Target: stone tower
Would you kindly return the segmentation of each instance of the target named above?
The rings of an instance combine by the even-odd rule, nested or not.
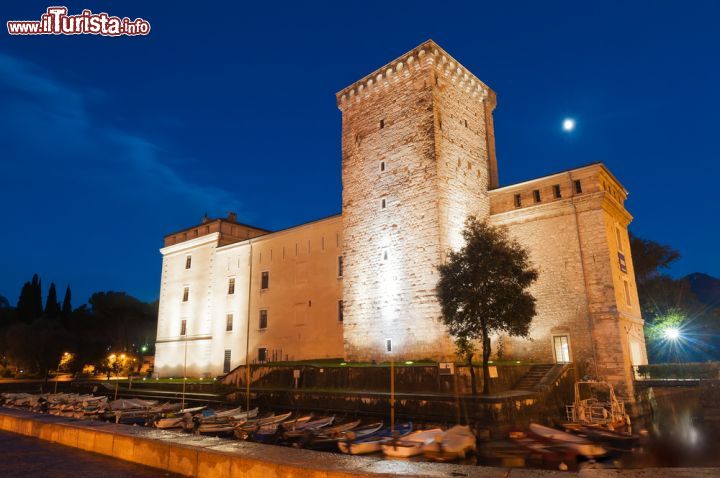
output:
[[[380,357],[411,358],[448,358],[454,351],[439,319],[440,309],[434,291],[438,278],[436,268],[448,250],[459,247],[465,218],[471,214],[487,218],[490,210],[488,191],[498,185],[492,114],[496,103],[495,93],[432,41],[428,41],[336,94],[337,104],[342,113],[342,154],[344,266],[344,337],[346,359],[363,360]]]

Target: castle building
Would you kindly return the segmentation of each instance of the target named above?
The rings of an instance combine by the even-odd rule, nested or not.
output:
[[[449,250],[461,247],[464,221],[471,214],[503,226],[527,249],[540,277],[531,290],[538,303],[530,339],[499,337],[505,357],[548,363],[573,362],[631,392],[633,366],[647,363],[643,330],[627,230],[632,217],[623,206],[628,192],[601,162],[511,185],[499,187],[492,114],[497,102],[494,92],[432,41],[428,41],[336,94],[342,117],[342,214],[274,232],[238,223],[233,213],[226,219],[205,220],[202,224],[166,236],[164,245],[155,369],[158,376],[216,376],[244,363],[341,357],[350,361],[401,359],[453,359],[454,346],[438,319],[441,311],[434,292],[438,277],[437,268]]]

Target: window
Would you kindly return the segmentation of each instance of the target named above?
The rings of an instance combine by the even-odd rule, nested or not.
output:
[[[343,273],[344,271],[343,269],[344,265],[343,260],[343,256],[338,256],[338,277],[343,277]]]
[[[235,278],[230,278],[228,282],[228,295],[233,295],[235,292]]]
[[[554,344],[555,359],[557,363],[570,363],[569,346],[569,337],[565,335],[553,337]]]
[[[229,373],[231,369],[231,350],[226,349],[224,352],[224,358],[223,373]]]
[[[268,354],[267,353],[267,348],[263,347],[259,347],[261,348],[258,348],[258,362],[263,363],[267,361]]]
[[[392,351],[392,339],[388,338],[389,339],[385,339],[385,348],[387,353],[391,353]]]
[[[267,329],[268,323],[268,311],[265,309],[259,311],[259,329],[263,330]]]
[[[628,306],[632,306],[630,294],[629,284],[627,280],[624,280],[624,287],[626,302]]]
[[[189,254],[187,257],[186,255],[185,269],[190,269],[191,267],[192,258]]]
[[[520,207],[522,206],[522,202],[521,195],[519,194],[515,194],[514,197],[514,203],[515,207]]]
[[[382,199],[381,200],[381,208],[384,209],[386,208],[386,199],[384,198]]]
[[[464,124],[465,128],[468,128],[468,124],[467,120],[464,120]]]
[[[338,300],[338,322],[343,322],[344,320],[344,314],[343,316],[344,311],[343,300]]]
[[[385,125],[385,123],[384,119],[381,119],[380,122],[380,129],[383,129]]]
[[[578,195],[579,194],[583,192],[582,189],[582,185],[580,180],[576,180],[574,181],[575,191]]]
[[[269,271],[263,271],[261,274],[261,289],[264,290],[269,288]]]
[[[180,334],[181,336],[185,336],[186,334],[187,328],[186,330],[187,323],[186,319],[182,319],[181,321],[180,328]]]
[[[616,236],[618,251],[623,252],[623,246],[622,241],[621,232],[619,227],[616,227]]]
[[[541,198],[540,191],[538,190],[534,190],[533,193],[533,195],[535,203],[537,203],[541,202]]]
[[[554,198],[562,198],[560,185],[553,185],[553,192]]]
[[[227,314],[226,317],[226,330],[227,332],[231,332],[233,329],[233,314]]]
[[[189,298],[189,287],[184,287],[183,292],[182,302],[188,302]]]
[[[388,251],[386,250],[384,250],[382,254],[382,258],[384,262],[385,261],[388,259]]]
[[[380,172],[384,172],[385,170],[385,161],[380,161]]]

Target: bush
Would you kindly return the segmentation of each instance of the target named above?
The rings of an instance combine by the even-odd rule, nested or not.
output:
[[[716,362],[706,362],[704,363],[676,363],[660,364],[642,365],[637,367],[638,373],[643,379],[718,379],[720,372],[720,363]]]

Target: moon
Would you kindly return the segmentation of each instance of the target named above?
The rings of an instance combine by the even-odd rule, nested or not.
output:
[[[576,125],[575,119],[571,118],[565,118],[562,123],[562,129],[566,132],[570,132],[574,130]]]

